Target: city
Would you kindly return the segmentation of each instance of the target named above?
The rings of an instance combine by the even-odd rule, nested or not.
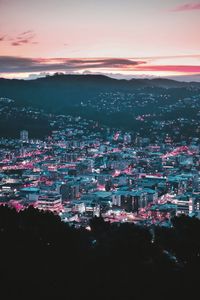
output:
[[[166,1],[152,0],[33,0],[0,0],[0,299],[97,300],[149,300],[196,299],[199,292],[200,246],[200,41],[199,37],[200,19],[200,0],[170,0]]]
[[[159,137],[153,144],[150,137],[141,137],[139,133],[134,133],[99,125],[98,122],[77,117],[58,115],[50,120],[51,124],[60,123],[60,129],[53,130],[51,134],[41,139],[31,139],[27,130],[19,131],[19,139],[12,139],[0,138],[0,155],[1,159],[0,168],[1,175],[0,190],[0,203],[21,210],[31,206],[44,210],[49,210],[59,215],[62,220],[77,227],[83,226],[90,230],[89,221],[92,217],[101,215],[108,222],[129,222],[149,226],[153,225],[166,226],[171,226],[170,218],[183,214],[200,217],[200,196],[199,159],[200,155],[199,138],[193,137],[189,142],[185,140],[175,143],[169,135]]]

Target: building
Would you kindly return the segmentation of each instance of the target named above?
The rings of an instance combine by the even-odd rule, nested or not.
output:
[[[20,195],[24,198],[29,201],[37,201],[39,197],[39,192],[40,192],[39,188],[33,187],[24,187],[26,188],[22,188],[20,191]]]
[[[62,203],[61,195],[55,192],[50,192],[39,196],[37,203],[37,208],[43,210],[48,210],[54,212],[58,212],[62,211],[63,208]]]
[[[112,194],[112,201],[113,205],[117,206],[129,212],[138,212],[139,209],[147,206],[147,196],[145,192],[139,191],[118,191]]]
[[[72,211],[75,212],[80,213],[84,213],[86,209],[85,206],[84,202],[83,201],[75,200],[74,200],[71,202],[72,206]]]
[[[177,211],[177,206],[174,204],[168,203],[164,203],[166,204],[156,204],[152,206],[151,207],[148,212],[148,216],[152,217],[152,218],[160,220],[160,221],[164,219],[170,219],[170,218],[175,216]]]
[[[129,133],[125,133],[124,136],[124,143],[126,144],[130,144],[132,140],[131,134]]]
[[[23,130],[21,131],[20,132],[20,140],[23,142],[28,142],[28,131],[27,130]]]
[[[176,211],[176,215],[180,215],[183,214],[187,215],[193,213],[194,211],[194,200],[191,195],[185,194],[181,194],[183,195],[177,195],[175,199],[171,202],[175,204],[176,204],[177,208]]]

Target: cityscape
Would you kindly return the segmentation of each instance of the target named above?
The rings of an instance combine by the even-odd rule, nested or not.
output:
[[[14,139],[1,138],[0,143],[1,167],[1,205],[6,205],[21,210],[31,206],[44,210],[49,210],[59,215],[62,221],[78,227],[83,226],[89,230],[89,219],[95,216],[101,216],[108,222],[128,222],[150,226],[155,225],[171,227],[171,217],[183,214],[200,217],[200,197],[199,158],[200,152],[198,135],[178,142],[173,142],[173,137],[168,134],[163,135],[152,141],[150,137],[142,137],[139,133],[129,132],[118,129],[100,125],[95,121],[77,117],[61,115],[52,115],[50,121],[53,127],[57,122],[59,130],[52,130],[52,134],[41,139],[31,139],[26,129],[19,131],[19,138]],[[12,99],[3,99],[7,103],[11,103]],[[162,128],[163,121],[155,125]],[[182,119],[183,126],[186,121]]]
[[[152,0],[33,0],[0,0],[0,299],[66,299],[107,300],[192,299],[198,296],[200,261],[200,41],[199,37],[200,19],[200,2],[193,0],[170,0],[166,1]]]

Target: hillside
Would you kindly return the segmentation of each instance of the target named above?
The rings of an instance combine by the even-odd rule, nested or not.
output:
[[[175,120],[179,117],[187,118],[188,120],[198,118],[199,107],[200,103],[200,83],[189,83],[160,78],[156,79],[143,79],[121,80],[114,79],[101,75],[67,75],[57,74],[57,75],[40,78],[33,80],[16,80],[0,79],[0,97],[6,97],[14,100],[14,106],[21,108],[31,107],[56,114],[70,114],[76,116],[81,116],[87,119],[97,120],[101,123],[110,126],[139,131],[142,126],[144,132],[147,132],[153,122],[161,120]],[[21,122],[18,116],[5,121],[5,115],[1,117],[2,126],[6,127],[10,127],[10,122],[18,122],[12,126],[15,128]],[[144,122],[140,123],[141,115]]]
[[[187,83],[164,79],[143,79],[121,80],[114,79],[101,75],[55,75],[39,79],[26,81],[24,80],[16,80],[0,79],[0,97],[7,97],[15,100],[18,104],[39,106],[48,109],[62,111],[63,108],[72,107],[76,104],[79,104],[86,99],[93,99],[93,103],[98,95],[103,92],[121,92],[125,93],[138,92],[142,90],[146,92],[150,90],[154,93],[160,92],[160,89],[177,89],[177,96],[184,90],[197,88],[200,89],[200,83]]]
[[[154,241],[153,243],[151,229],[128,223],[117,225],[104,222],[102,218],[95,218],[90,221],[91,232],[83,228],[76,229],[65,224],[56,216],[51,213],[43,212],[30,208],[19,213],[6,207],[0,207],[1,277],[1,294],[5,295],[4,299],[22,298],[27,300],[27,295],[32,295],[33,299],[38,299],[38,295],[45,299],[71,299],[71,295],[76,299],[84,298],[91,299],[106,299],[148,299],[150,295],[154,295],[154,299],[160,299],[161,294],[163,299],[168,299],[178,292],[179,297],[186,296],[193,297],[198,288],[198,274],[200,265],[199,252],[199,246],[200,220],[183,216],[173,218],[173,228],[154,227]]]

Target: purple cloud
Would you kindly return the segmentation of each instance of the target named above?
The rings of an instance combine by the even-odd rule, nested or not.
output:
[[[89,69],[113,69],[118,70],[125,69],[129,69],[137,67],[138,65],[145,64],[145,61],[137,61],[129,59],[116,58],[94,59],[81,59],[59,58],[54,58],[46,59],[40,58],[36,59],[28,58],[17,57],[5,56],[0,56],[0,73],[13,73],[32,72],[67,71],[73,71]]]
[[[17,42],[12,42],[11,45],[14,46],[20,46],[21,44]]]
[[[20,34],[16,37],[11,39],[12,40],[11,45],[14,46],[20,46],[26,44],[35,44],[36,42],[32,40],[35,38],[35,34],[32,30],[28,30],[26,31],[25,31]]]
[[[196,3],[187,3],[183,5],[180,5],[171,10],[173,12],[180,12],[187,11],[196,10],[200,10],[200,2]]]
[[[0,36],[0,42],[3,41],[5,41],[6,36],[4,35],[2,36]]]
[[[200,66],[194,65],[156,65],[149,63],[148,59],[141,60],[122,58],[85,58],[87,59],[79,58],[76,59],[72,58],[28,58],[8,56],[0,56],[0,73],[24,73],[47,72],[74,72],[88,70],[103,72],[107,71],[107,70],[116,72],[125,71],[140,71],[144,72],[149,71],[156,72],[160,71],[165,72],[175,72],[192,74],[200,72]]]
[[[33,31],[32,30],[28,30],[23,32],[19,35],[21,36],[26,35],[31,33],[32,35]]]

